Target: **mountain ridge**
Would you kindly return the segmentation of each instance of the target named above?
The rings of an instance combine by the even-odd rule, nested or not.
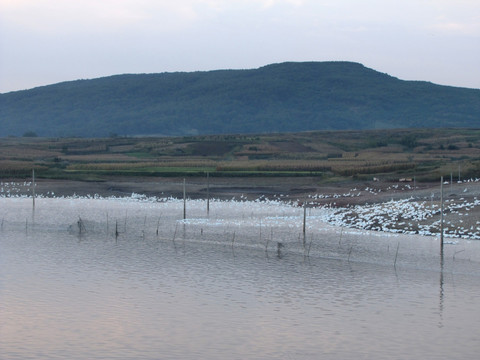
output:
[[[0,136],[20,136],[27,131],[41,136],[52,137],[78,136],[83,137],[102,137],[114,135],[196,135],[204,134],[289,132],[316,130],[332,130],[424,127],[478,127],[480,116],[480,90],[439,85],[421,81],[406,81],[368,68],[358,63],[340,62],[288,62],[268,65],[255,69],[113,75],[94,79],[68,81],[0,95]]]

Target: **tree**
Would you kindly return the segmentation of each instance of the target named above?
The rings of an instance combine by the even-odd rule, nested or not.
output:
[[[39,136],[35,133],[37,132],[31,131],[26,131],[23,135],[23,137],[36,137]]]

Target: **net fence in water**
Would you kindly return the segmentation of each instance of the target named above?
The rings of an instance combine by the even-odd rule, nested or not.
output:
[[[440,253],[440,237],[431,235],[415,235],[398,232],[371,231],[347,226],[343,221],[345,214],[334,208],[310,208],[306,210],[298,206],[280,201],[259,200],[255,201],[229,201],[211,200],[208,214],[205,200],[190,200],[186,203],[184,220],[184,201],[171,198],[163,199],[134,196],[130,198],[48,198],[38,199],[36,207],[32,209],[31,198],[2,198],[0,202],[2,207],[1,231],[40,236],[44,233],[55,234],[66,241],[73,239],[89,239],[93,241],[125,241],[172,242],[186,244],[200,244],[229,247],[233,250],[241,248],[263,253],[267,256],[301,256],[305,258],[318,257],[336,259],[343,261],[364,262],[391,266],[438,270],[441,263],[442,270],[475,274],[480,273],[480,240],[445,237],[443,259]],[[401,201],[389,205],[390,209],[403,206]]]

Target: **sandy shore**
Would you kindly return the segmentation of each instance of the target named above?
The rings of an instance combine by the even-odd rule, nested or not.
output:
[[[338,207],[376,203],[413,197],[427,200],[438,199],[440,194],[440,183],[416,183],[414,188],[414,182],[389,182],[375,181],[343,182],[328,184],[322,184],[315,178],[306,177],[292,178],[210,178],[208,187],[206,178],[186,178],[186,193],[189,198],[206,198],[209,192],[210,198],[225,199],[239,198],[252,200],[264,197],[271,199],[276,198],[295,201],[308,201],[317,205],[328,205]],[[133,193],[149,196],[183,198],[183,178],[121,177],[123,178],[110,178],[103,181],[93,182],[37,179],[36,184],[36,193],[45,196],[70,196],[75,194],[81,196],[97,194],[104,197],[115,196],[129,196]],[[480,196],[480,182],[467,182],[457,183],[443,185],[445,199],[458,197],[471,198]],[[30,186],[22,186],[24,182],[18,182],[18,194],[31,194]]]

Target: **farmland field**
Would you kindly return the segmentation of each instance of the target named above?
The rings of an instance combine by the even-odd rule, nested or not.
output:
[[[480,172],[480,129],[412,129],[404,130],[346,131],[325,131],[290,134],[246,135],[220,135],[189,137],[141,138],[134,137],[93,139],[73,138],[0,138],[0,178],[26,178],[34,168],[39,178],[80,180],[103,180],[111,176],[198,177],[208,173],[213,177],[231,177],[235,178],[256,177],[314,177],[316,183],[334,183],[342,181],[381,179],[389,181],[415,177],[418,182],[437,181],[440,177],[477,178]]]

